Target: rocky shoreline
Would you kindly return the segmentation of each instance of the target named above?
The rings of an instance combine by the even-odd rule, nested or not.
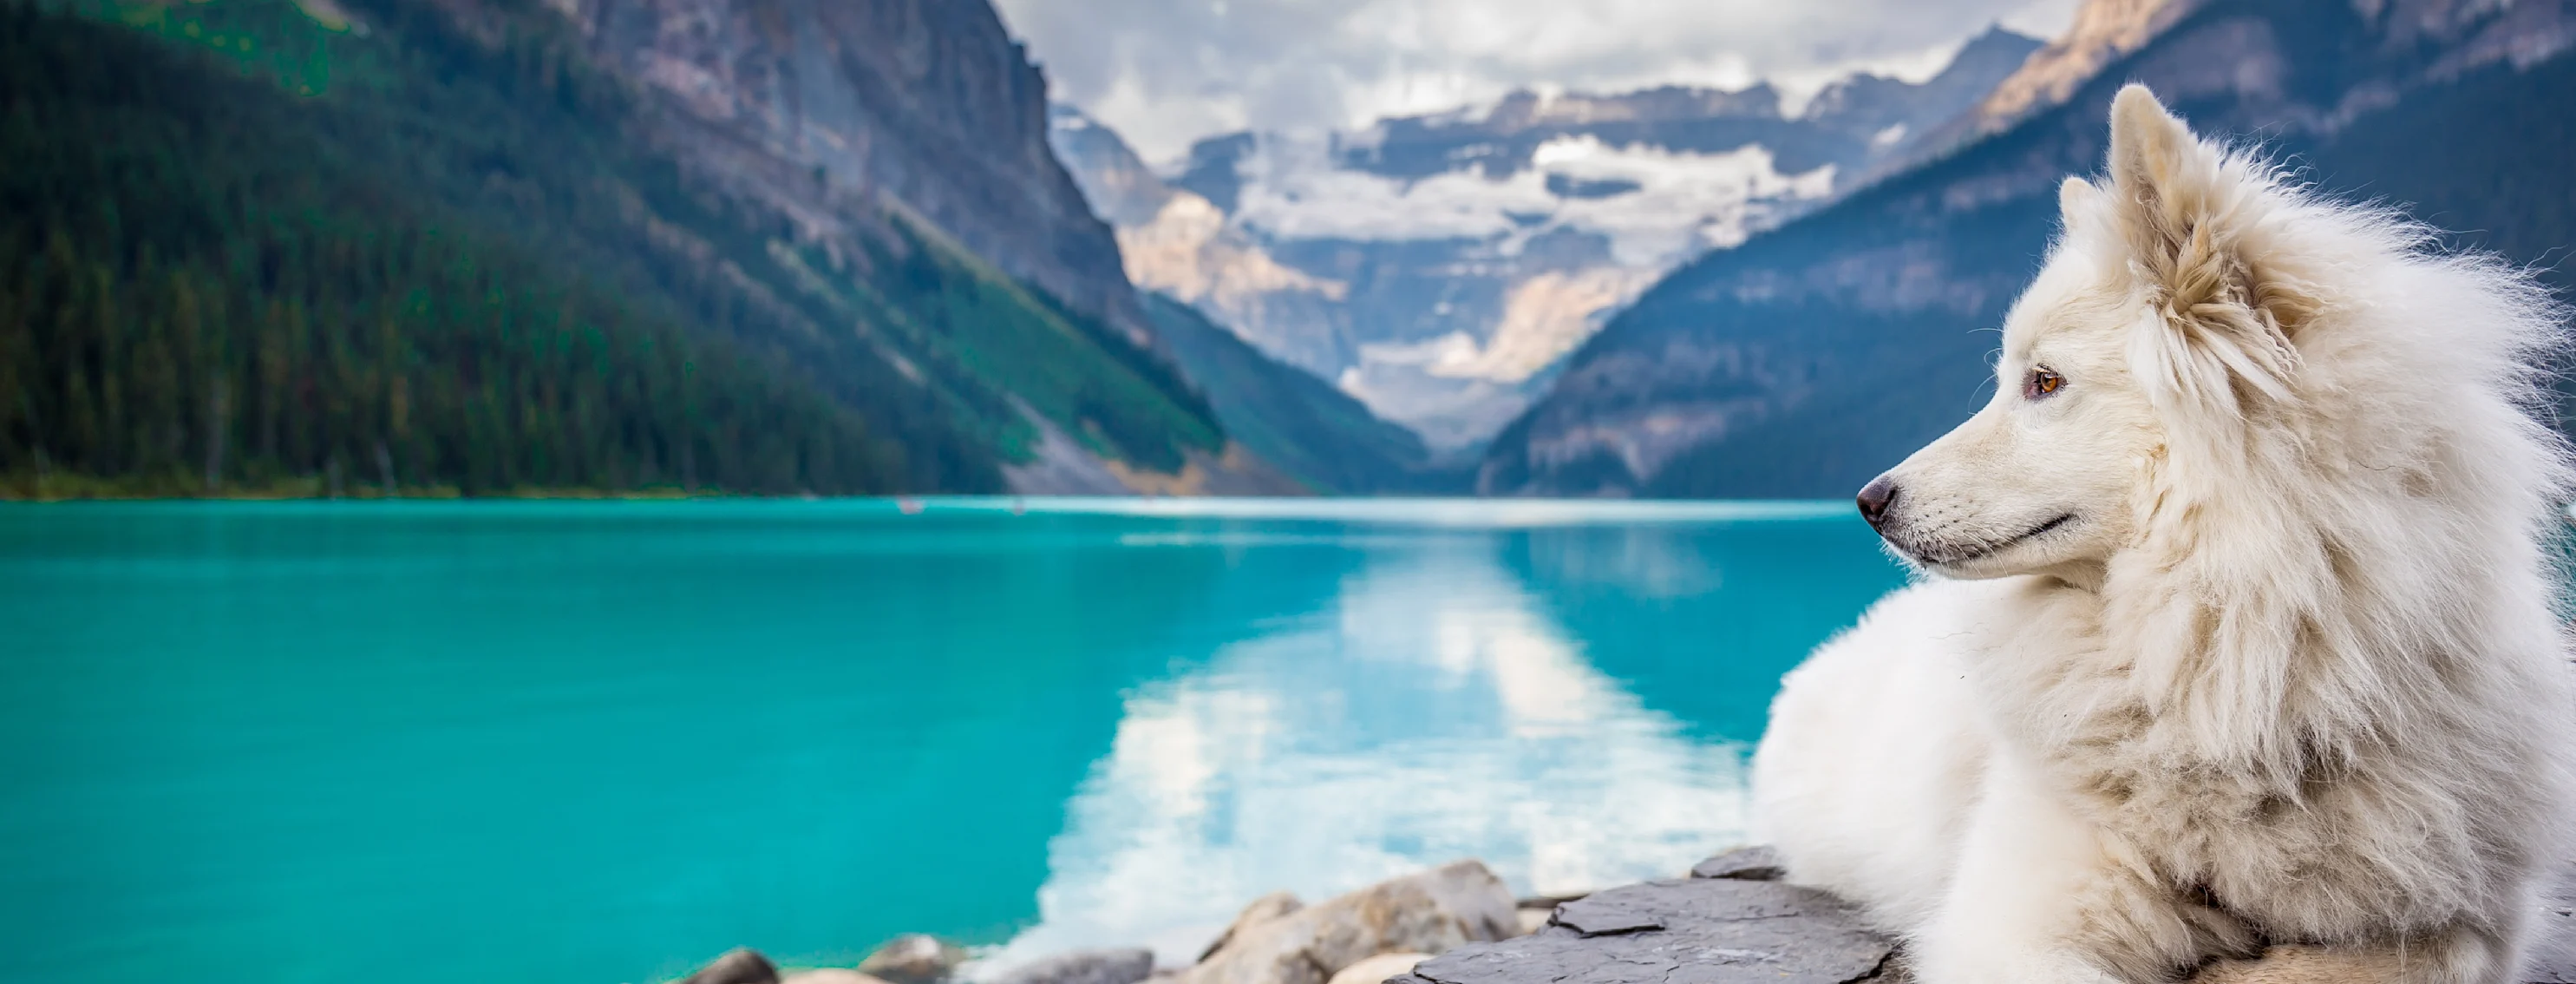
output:
[[[1909,984],[1913,979],[1898,943],[1866,926],[1852,906],[1826,893],[1781,882],[1782,867],[1767,848],[1728,851],[1694,866],[1688,875],[1563,898],[1519,899],[1481,862],[1463,861],[1391,880],[1310,906],[1283,892],[1254,900],[1189,967],[1156,967],[1153,952],[1142,948],[1087,950],[1059,954],[990,975],[972,972],[965,951],[927,936],[909,936],[887,943],[855,967],[782,971],[752,949],[732,951],[676,984],[1213,984],[1783,984]],[[2525,984],[2576,984],[2576,865],[2540,901],[2537,947],[2519,980]],[[2320,978],[2262,973],[2291,956],[2205,971],[2195,984],[2263,980],[2286,984]]]

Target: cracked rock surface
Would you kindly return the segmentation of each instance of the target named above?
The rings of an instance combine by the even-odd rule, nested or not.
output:
[[[1851,906],[1825,893],[1777,882],[1779,861],[1768,849],[1750,848],[1721,855],[1693,868],[1694,878],[1654,882],[1607,890],[1559,906],[1547,925],[1532,935],[1496,942],[1466,944],[1421,964],[1386,984],[1738,984],[1906,984],[1912,979],[1891,940],[1865,927]],[[2576,865],[2564,868],[2539,900],[2532,950],[2517,981],[2527,984],[2576,984]]]
[[[1774,882],[1721,878],[1694,878],[1651,882],[1603,891],[1560,907],[1549,925],[1534,934],[1500,942],[1467,944],[1426,962],[1387,984],[1808,984],[1884,982],[1894,945],[1863,926],[1850,906],[1821,892]]]

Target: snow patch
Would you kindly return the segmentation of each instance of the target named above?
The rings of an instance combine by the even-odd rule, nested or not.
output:
[[[1755,145],[1716,155],[1646,146],[1614,146],[1585,135],[1552,139],[1536,148],[1527,167],[1497,178],[1469,169],[1408,181],[1338,166],[1328,142],[1269,139],[1241,163],[1245,182],[1236,215],[1242,223],[1276,239],[1340,239],[1366,241],[1497,240],[1510,256],[1529,238],[1558,228],[1608,236],[1621,266],[1644,267],[1674,264],[1710,247],[1734,245],[1780,204],[1822,198],[1832,190],[1832,165],[1797,174],[1779,173],[1769,149]],[[1549,189],[1552,175],[1575,187],[1596,187],[1603,182],[1634,184],[1637,191],[1606,197],[1560,196]],[[1471,147],[1480,157],[1493,152],[1489,144]]]

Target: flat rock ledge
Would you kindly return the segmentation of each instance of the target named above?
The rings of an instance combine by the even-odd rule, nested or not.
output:
[[[1768,848],[1746,848],[1720,855],[1693,867],[1692,877],[1607,889],[1559,906],[1543,929],[1509,940],[1464,944],[1388,980],[1388,984],[1912,984],[1912,977],[1895,942],[1865,926],[1854,907],[1826,893],[1778,882],[1782,864]],[[2534,946],[2519,980],[2528,984],[2576,984],[2576,868],[2571,868],[2539,899]]]
[[[1694,865],[1689,876],[1581,894],[1515,901],[1492,871],[1471,860],[1405,876],[1310,907],[1283,893],[1256,900],[1193,967],[1157,970],[1144,949],[1091,950],[1056,955],[986,980],[985,984],[1762,984],[1914,984],[1901,949],[1865,924],[1854,907],[1826,893],[1781,882],[1783,864],[1772,850],[1757,847],[1734,850]],[[855,970],[810,970],[785,975],[755,951],[735,950],[677,984],[963,984],[957,970],[964,951],[927,937],[904,937],[886,945]],[[2533,948],[2518,984],[2576,984],[2576,866],[2570,866],[2537,901]],[[2341,966],[2331,954],[2319,964],[2293,946],[2260,961],[2214,964],[2191,984],[2351,980],[2319,969]]]
[[[1387,984],[1780,984],[1839,984],[1904,981],[1892,941],[1864,927],[1853,908],[1826,893],[1776,882],[1721,877],[1664,880],[1606,890],[1559,907],[1548,925],[1533,934],[1499,942],[1467,944],[1425,962]]]

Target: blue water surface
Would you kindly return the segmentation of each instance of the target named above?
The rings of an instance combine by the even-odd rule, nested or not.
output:
[[[642,982],[672,976],[734,944],[812,965],[849,961],[891,933],[927,930],[988,947],[998,961],[1074,946],[1144,943],[1183,958],[1250,897],[1282,887],[1313,899],[1453,857],[1481,857],[1525,894],[1671,874],[1741,835],[1743,759],[1781,672],[1903,578],[1844,504],[935,499],[803,502],[88,504],[0,506],[0,981],[265,983]]]

